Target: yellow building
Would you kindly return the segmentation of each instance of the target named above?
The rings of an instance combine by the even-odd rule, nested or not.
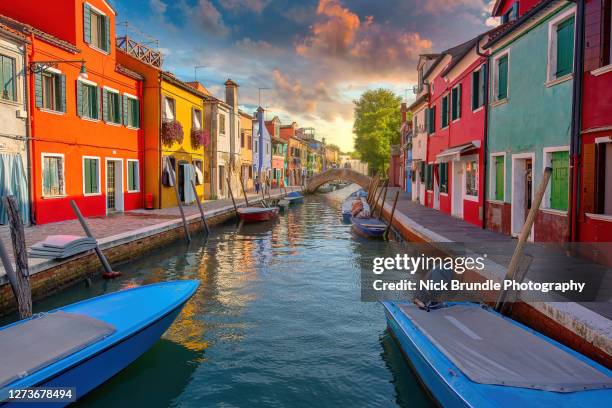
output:
[[[240,140],[241,172],[241,176],[246,189],[251,189],[254,187],[253,166],[253,138],[252,134],[253,124],[253,117],[239,110],[240,122]]]

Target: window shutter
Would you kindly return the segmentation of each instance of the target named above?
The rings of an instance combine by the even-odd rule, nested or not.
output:
[[[583,186],[582,205],[585,213],[595,213],[596,209],[595,204],[595,200],[597,192],[596,189],[596,145],[591,143],[585,143],[583,146],[583,164],[582,175],[583,173],[582,182]]]
[[[59,88],[59,110],[63,112],[66,112],[66,75],[62,74],[58,76]]]
[[[117,123],[122,125],[123,121],[123,114],[122,103],[121,94],[116,94],[116,98],[114,99],[115,107],[118,117]]]
[[[42,108],[43,104],[42,85],[42,73],[37,73],[34,75],[35,85],[35,104],[37,108]]]
[[[481,67],[481,68],[479,72],[479,87],[478,94],[479,102],[478,107],[483,106],[485,102],[485,95],[486,87],[488,86],[487,81],[487,66],[486,64]]]
[[[84,4],[84,23],[83,27],[84,31],[84,41],[88,44],[92,43],[91,42],[91,8],[89,4],[85,3]]]
[[[551,163],[553,171],[550,199],[550,207],[554,209],[566,211],[568,207],[568,186],[569,164],[569,154],[566,150],[562,152],[553,152],[552,154]]]
[[[572,17],[557,26],[557,58],[556,77],[560,77],[571,73],[573,69],[574,27],[574,17]]]
[[[125,95],[121,95],[122,106],[123,118],[122,122],[124,126],[129,126],[128,109],[129,98]]]
[[[457,89],[457,106],[456,104],[457,110],[457,118],[461,118],[461,111],[462,91],[462,84],[459,84],[459,85]]]
[[[108,113],[109,109],[108,102],[108,92],[105,88],[102,91],[102,96],[103,116],[103,121],[108,122],[109,117]]]
[[[499,201],[504,199],[504,156],[496,156],[496,160],[495,162],[496,166],[495,175],[496,179],[495,183],[495,199]]]
[[[85,190],[84,193],[91,193],[92,191],[92,187],[91,182],[92,184],[91,165],[91,160],[89,159],[85,159],[84,162],[84,186]]]
[[[518,6],[519,6],[519,2],[517,0],[512,6],[512,20],[516,20],[517,19],[519,15],[519,11]]]
[[[93,192],[98,192],[99,190],[98,182],[99,176],[98,178],[99,164],[98,166],[99,161],[97,160],[92,160],[93,169],[92,174],[93,174],[92,185]]]
[[[498,61],[498,83],[497,96],[498,100],[505,99],[507,96],[507,90],[508,68],[508,57],[503,55]]]
[[[437,107],[433,106],[431,112],[430,111],[431,117],[430,119],[431,133],[435,133],[436,125],[435,116],[436,118],[435,112],[436,114],[436,108]]]
[[[108,16],[104,17],[105,31],[105,51],[110,52],[111,48],[110,47],[110,19]]]
[[[101,115],[101,106],[100,102],[101,96],[100,87],[95,86],[96,93],[97,109],[97,119],[100,119]]]
[[[83,86],[81,81],[76,81],[76,95],[77,115],[80,117],[84,116],[83,115]]]
[[[135,118],[135,126],[138,128],[140,128],[140,102],[139,100],[135,100],[134,106],[135,104],[134,112],[133,114]]]
[[[425,130],[428,135],[430,133],[429,120],[429,108],[426,108],[424,112],[425,122]]]

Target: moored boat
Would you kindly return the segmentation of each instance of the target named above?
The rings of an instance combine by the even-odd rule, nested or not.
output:
[[[353,231],[362,236],[369,238],[382,238],[387,227],[385,223],[380,220],[376,218],[367,218],[351,217],[352,229]]]
[[[242,207],[237,209],[238,216],[242,221],[247,222],[261,222],[270,220],[278,216],[279,212],[279,207]]]
[[[347,197],[343,203],[341,207],[342,211],[343,222],[347,223],[351,223],[352,211],[352,206],[354,201],[358,198],[366,198],[368,193],[361,189],[354,192]]]
[[[406,302],[383,302],[389,328],[410,364],[432,396],[440,406],[449,407],[579,407],[605,407],[612,401],[612,372],[582,355],[502,315],[473,303],[455,303],[433,310],[426,311]]]
[[[12,401],[7,401],[9,390],[24,389],[29,387],[64,388],[74,390],[74,398],[78,399],[103,383],[130,364],[157,342],[179,314],[183,306],[195,292],[199,285],[198,281],[186,280],[159,283],[107,294],[79,302],[11,324],[0,329],[0,347],[3,351],[0,366],[0,400],[12,406]],[[68,405],[67,401],[51,403],[54,407]],[[20,402],[14,406],[25,406]]]
[[[291,204],[295,204],[302,203],[303,201],[304,196],[298,192],[297,191],[293,191],[293,192],[288,193],[285,198]]]

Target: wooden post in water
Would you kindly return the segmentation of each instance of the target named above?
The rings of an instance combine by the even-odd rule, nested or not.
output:
[[[202,220],[204,224],[206,233],[210,235],[210,229],[206,219],[202,204],[197,193],[196,187],[194,182],[195,181],[191,180],[191,185],[194,193],[201,217]]]
[[[109,279],[115,278],[121,275],[121,272],[113,271],[111,266],[107,259],[100,249],[96,239],[96,244],[94,249],[105,271],[102,278]],[[93,238],[95,241],[95,238],[91,232],[79,208],[74,200],[71,200],[71,205],[75,214],[85,233],[89,238]]]
[[[262,200],[262,204],[264,207],[268,207],[267,203],[266,202],[264,190],[263,186],[261,190]]]
[[[244,183],[242,178],[240,178],[240,182],[242,191],[245,199],[246,206],[248,207],[249,205],[248,199],[246,191],[244,187]]]
[[[552,173],[552,168],[546,167],[541,181],[535,194],[534,201],[529,212],[518,239],[517,245],[514,252],[507,270],[504,280],[510,280],[514,279],[526,243],[531,233],[531,230],[538,212],[550,178]],[[507,310],[508,306],[506,302],[507,295],[507,291],[503,290],[495,307],[498,312],[503,313]]]
[[[174,189],[183,225],[186,239],[189,244],[191,239],[188,227],[182,205],[179,192],[178,187],[177,181],[175,177],[175,169],[171,167],[171,163],[169,158],[170,157],[166,156],[166,160],[168,161],[167,165],[171,170],[169,173]]]
[[[32,316],[32,307],[31,290],[29,280],[29,270],[25,237],[23,226],[20,216],[18,202],[14,196],[6,196],[4,199],[8,217],[16,269],[13,275],[17,286],[12,289],[17,299],[19,315],[21,319],[27,318]],[[13,268],[5,269],[7,273]]]
[[[375,212],[381,197],[386,187],[385,188],[386,183],[384,181],[381,186],[380,191],[377,197],[375,198],[374,205],[373,205],[371,213],[372,217],[374,217],[374,212]]]
[[[396,208],[397,200],[398,202],[399,191],[397,191],[395,196],[394,201],[390,215],[387,227],[383,235],[384,240],[388,240],[388,234],[392,226],[392,222],[394,217],[394,213]],[[384,207],[384,202],[383,205]]]
[[[368,194],[367,201],[367,203],[371,206],[369,207],[373,207],[374,203],[376,200],[376,195],[380,186],[380,180],[377,180],[373,190],[372,194]]]
[[[233,194],[231,187],[230,178],[226,178],[227,183],[229,192],[233,205],[234,209],[236,213],[236,217],[238,215],[237,211],[237,207]]]
[[[379,210],[379,219],[382,219],[383,211],[387,196],[387,192],[388,186],[387,184],[384,189],[383,196],[383,198],[380,209]]]

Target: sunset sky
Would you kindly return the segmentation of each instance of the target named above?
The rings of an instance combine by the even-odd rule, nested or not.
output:
[[[487,29],[487,25],[495,24],[488,17],[493,2],[488,0],[148,0],[113,0],[118,13],[117,23],[129,21],[129,33],[147,42],[145,34],[159,41],[159,46],[165,57],[164,68],[184,80],[194,80],[194,65],[207,65],[199,70],[197,78],[219,98],[224,98],[223,83],[229,77],[240,84],[239,101],[242,109],[252,114],[258,104],[258,88],[271,88],[262,92],[262,105],[267,111],[268,120],[277,114],[284,123],[297,122],[299,126],[312,126],[331,143],[338,144],[345,152],[353,149],[353,101],[366,89],[381,87],[390,88],[403,97],[407,94],[409,101],[414,99],[411,89],[416,80],[415,65],[420,53],[436,52],[464,41]],[[126,29],[118,24],[118,35],[123,35]]]

